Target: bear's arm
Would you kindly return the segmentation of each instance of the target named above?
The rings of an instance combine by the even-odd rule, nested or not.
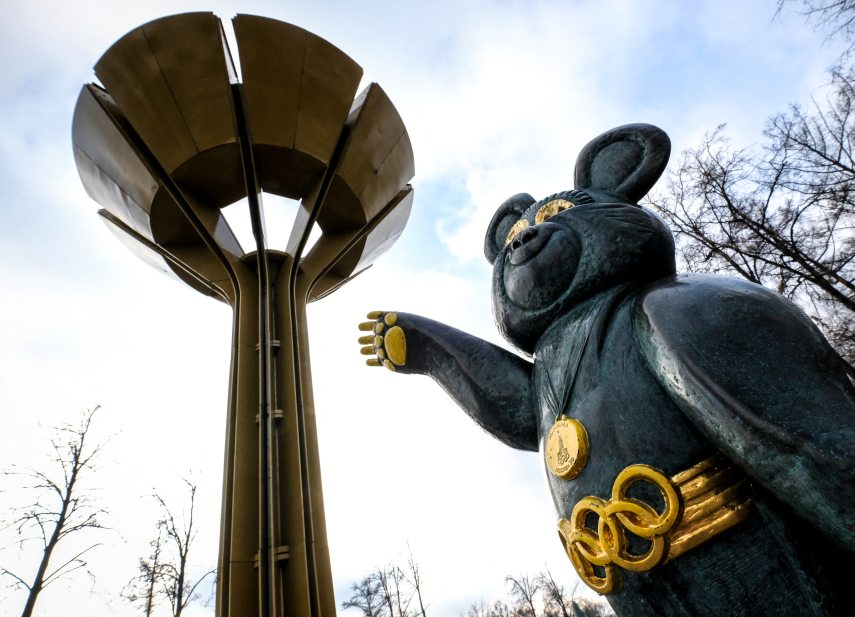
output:
[[[504,443],[519,450],[538,451],[538,426],[532,397],[531,374],[532,364],[522,358],[493,344],[446,325],[427,318],[407,313],[384,313],[376,321],[382,324],[387,315],[394,315],[394,326],[384,325],[385,329],[379,333],[388,340],[374,349],[383,349],[382,355],[390,368],[394,367],[395,372],[430,375],[478,425]],[[400,339],[403,332],[405,351],[401,351],[401,341],[397,342],[398,350],[391,347],[394,338]],[[394,328],[401,328],[397,334],[391,333]],[[395,360],[392,367],[387,362],[391,359]]]
[[[738,279],[698,275],[672,278],[652,285],[641,298],[635,314],[635,330],[649,368],[688,418],[722,452],[756,481],[851,551],[855,553],[855,390],[844,372],[841,361],[812,322],[793,303],[760,286]]]

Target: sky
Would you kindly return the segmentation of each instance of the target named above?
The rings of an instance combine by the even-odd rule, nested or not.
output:
[[[143,264],[108,232],[79,182],[69,136],[75,101],[83,84],[94,80],[92,65],[118,37],[152,19],[186,11],[211,10],[224,19],[239,13],[262,15],[298,25],[332,42],[364,67],[365,80],[379,82],[401,113],[412,140],[416,164],[414,212],[399,242],[362,276],[310,308],[310,346],[333,576],[339,604],[349,596],[349,586],[376,566],[413,555],[421,566],[429,615],[458,616],[472,603],[505,596],[504,576],[548,569],[569,589],[578,581],[559,543],[541,456],[509,449],[477,428],[430,379],[367,368],[358,352],[356,324],[372,309],[420,313],[502,345],[490,310],[490,269],[482,254],[484,230],[497,206],[510,195],[526,191],[538,198],[571,187],[576,154],[587,141],[609,128],[631,122],[650,122],[667,130],[673,142],[672,159],[724,122],[733,145],[751,147],[761,143],[764,119],[794,103],[810,104],[838,51],[792,12],[774,18],[776,2],[722,0],[672,1],[474,0],[469,2],[223,1],[33,1],[16,4],[0,25],[0,55],[6,59],[0,91],[0,359],[0,470],[16,466],[49,469],[51,427],[79,420],[81,412],[100,404],[93,433],[108,443],[88,484],[107,513],[89,564],[96,581],[84,576],[56,583],[41,595],[36,614],[92,617],[137,614],[119,595],[153,534],[159,510],[150,495],[156,491],[179,512],[183,504],[182,476],[198,483],[198,537],[191,560],[198,575],[216,564],[230,337],[230,309]],[[0,565],[29,578],[33,572],[33,554],[0,536]],[[0,587],[0,617],[21,613],[21,593]],[[20,492],[0,492],[0,513],[19,503]],[[287,221],[280,217],[270,235],[287,235]],[[214,614],[212,606],[187,611],[188,617]]]

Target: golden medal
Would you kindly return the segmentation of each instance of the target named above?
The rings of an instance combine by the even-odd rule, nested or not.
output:
[[[585,428],[578,420],[562,415],[552,426],[547,436],[545,448],[545,455],[547,466],[554,475],[564,480],[571,480],[578,476],[584,468],[587,462],[589,450],[588,436]]]

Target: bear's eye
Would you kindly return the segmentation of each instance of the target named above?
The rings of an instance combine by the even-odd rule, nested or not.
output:
[[[535,217],[536,224],[539,224],[547,220],[560,212],[575,207],[574,203],[570,201],[562,199],[555,199],[542,206],[538,211]]]
[[[508,234],[506,239],[505,244],[506,245],[510,244],[514,237],[523,230],[528,227],[528,220],[524,219],[520,219],[513,225]]]

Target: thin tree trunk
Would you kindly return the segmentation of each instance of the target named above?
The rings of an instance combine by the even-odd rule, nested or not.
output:
[[[157,579],[157,574],[159,565],[159,561],[161,546],[161,536],[159,535],[155,548],[149,582],[149,587],[147,592],[146,613],[145,612],[146,617],[150,617],[153,610],[154,603],[155,587]]]
[[[176,610],[173,617],[181,617],[184,606],[184,586],[186,570],[186,555],[181,555],[180,567],[176,590]]]
[[[50,538],[45,547],[40,564],[33,583],[30,587],[30,591],[24,608],[22,613],[22,617],[31,617],[35,606],[36,601],[44,585],[46,572],[53,552],[61,536],[62,530],[65,524],[69,503],[72,493],[78,470],[77,465],[75,461],[71,476],[66,488],[60,512],[55,526]]]

